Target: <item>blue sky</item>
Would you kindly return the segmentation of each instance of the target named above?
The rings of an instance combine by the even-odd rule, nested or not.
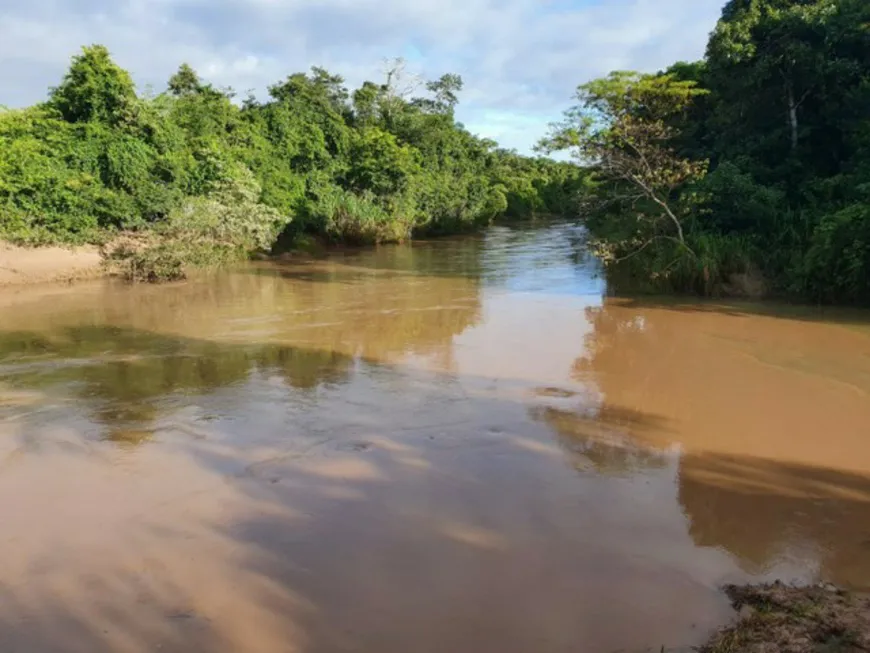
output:
[[[267,85],[316,64],[343,75],[352,86],[366,79],[381,80],[384,58],[406,57],[409,70],[431,79],[445,72],[458,72],[466,81],[458,116],[470,130],[525,152],[569,104],[576,85],[614,69],[657,70],[676,60],[699,58],[725,0],[34,0],[0,0],[0,105],[21,106],[43,99],[49,86],[58,82],[71,56],[85,43],[107,44],[119,64],[130,70],[139,85],[162,90],[170,74],[185,60],[213,83],[263,95]]]

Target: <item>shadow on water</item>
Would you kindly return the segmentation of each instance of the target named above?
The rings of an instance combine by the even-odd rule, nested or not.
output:
[[[585,414],[549,407],[536,408],[531,415],[551,427],[567,457],[578,470],[592,470],[605,474],[629,474],[666,467],[673,456],[667,452],[638,445],[629,434],[635,433],[646,425],[663,424],[660,417],[604,406]]]
[[[575,377],[593,384],[604,400],[598,412],[591,415],[548,410],[545,417],[562,439],[605,434],[606,455],[600,455],[612,469],[660,466],[669,454],[678,460],[678,501],[687,518],[689,533],[696,546],[726,550],[746,573],[760,576],[783,566],[847,587],[870,590],[870,456],[868,395],[870,391],[870,342],[861,331],[838,331],[829,325],[765,320],[765,313],[733,313],[609,302],[586,310],[593,328],[587,336],[586,353],[574,365]]]
[[[762,573],[783,557],[793,556],[815,562],[817,577],[841,586],[865,591],[870,590],[870,476],[802,465],[792,465],[740,456],[687,456],[681,460],[679,478],[679,499],[689,521],[689,533],[698,546],[723,548],[729,552],[743,569],[752,574]]]
[[[659,449],[633,437],[639,424],[648,423],[647,418],[632,415],[629,431],[613,430],[607,416],[601,424],[589,418],[548,408],[538,414],[552,426],[565,453],[578,470],[612,474],[648,473],[677,462],[678,503],[687,521],[688,532],[696,546],[727,551],[745,573],[761,578],[780,567],[793,570],[796,580],[821,580],[861,591],[870,591],[870,475],[808,465],[792,464],[747,456],[683,453]],[[616,425],[624,425],[625,421],[619,418]]]
[[[647,295],[637,297],[627,293],[612,296],[611,303],[635,310],[658,309],[694,314],[718,315],[732,317],[762,317],[801,321],[823,324],[838,324],[870,332],[870,310],[859,308],[849,308],[789,303],[782,301],[756,301],[745,299],[705,299],[701,298]]]
[[[328,253],[320,256],[287,256],[263,265],[255,266],[252,271],[259,274],[277,274],[295,280],[318,282],[356,283],[363,272],[375,275],[462,278],[478,280],[482,275],[486,266],[480,261],[486,245],[486,237],[482,235],[443,238],[429,241],[414,241],[397,245],[382,245],[375,247],[351,247],[330,249]]]

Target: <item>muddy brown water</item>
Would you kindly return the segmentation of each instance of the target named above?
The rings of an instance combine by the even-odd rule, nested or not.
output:
[[[696,645],[730,617],[721,584],[760,580],[824,581],[870,589],[870,331],[868,315],[746,305],[602,299],[605,284],[583,250],[581,231],[560,225],[535,229],[494,228],[482,236],[332,255],[324,260],[258,264],[165,287],[124,287],[108,281],[0,292],[0,652],[108,651],[370,653],[641,651]]]

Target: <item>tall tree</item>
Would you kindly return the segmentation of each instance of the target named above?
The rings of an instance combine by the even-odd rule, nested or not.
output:
[[[578,104],[567,112],[564,121],[553,126],[551,133],[539,146],[546,152],[569,149],[578,161],[591,167],[602,192],[591,196],[586,208],[593,213],[607,213],[613,228],[611,235],[619,234],[607,247],[609,257],[630,256],[661,240],[675,241],[681,250],[689,252],[684,225],[691,209],[679,201],[677,191],[703,177],[708,162],[687,160],[677,152],[673,142],[677,132],[671,125],[674,117],[687,111],[693,99],[704,93],[691,81],[680,81],[669,75],[644,75],[627,72],[618,72],[580,86],[577,93]]]
[[[114,63],[107,48],[101,45],[94,45],[83,48],[80,54],[73,58],[71,66],[59,85],[50,91],[49,106],[58,110],[67,122],[100,122],[115,124],[122,120],[136,99],[135,87],[129,74]]]
[[[724,9],[722,17],[712,35],[707,52],[710,84],[719,97],[719,112],[716,117],[720,134],[719,147],[726,152],[748,147],[770,167],[787,156],[799,156],[800,141],[820,123],[817,108],[826,90],[824,82],[829,64],[826,41],[830,35],[826,28],[826,22],[835,6],[834,0],[731,0]]]

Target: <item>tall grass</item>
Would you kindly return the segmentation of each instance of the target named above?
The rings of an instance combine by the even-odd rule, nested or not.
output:
[[[358,244],[372,244],[390,242],[401,242],[409,238],[414,224],[413,212],[403,210],[402,205],[394,206],[388,209],[377,203],[374,196],[368,193],[358,194],[336,187],[331,187],[321,194],[312,209],[313,215],[325,225],[324,230],[327,237],[334,241]]]

